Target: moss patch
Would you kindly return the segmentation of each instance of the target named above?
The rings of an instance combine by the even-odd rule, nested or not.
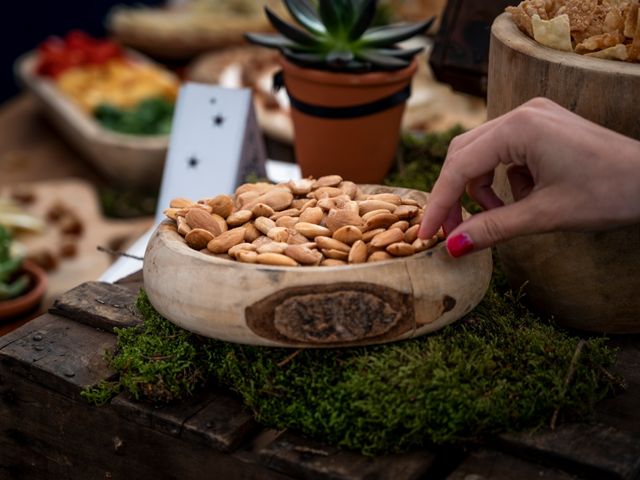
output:
[[[614,363],[614,352],[606,347],[604,339],[586,340],[567,389],[565,383],[572,359],[580,340],[533,316],[508,295],[499,295],[493,287],[485,299],[468,318],[433,335],[389,345],[335,350],[301,350],[293,358],[291,349],[252,347],[204,339],[180,329],[164,319],[153,309],[144,293],[139,296],[138,307],[146,320],[142,326],[118,330],[118,350],[111,363],[121,376],[116,389],[112,383],[106,386],[112,393],[122,389],[137,399],[158,402],[176,401],[187,397],[209,380],[214,380],[235,390],[263,424],[277,428],[291,428],[330,443],[369,454],[405,450],[433,443],[448,444],[474,440],[498,432],[536,428],[548,423],[557,409],[561,420],[580,418],[589,413],[595,403],[612,391],[613,384],[601,371]],[[103,401],[107,393],[98,388],[86,393]]]

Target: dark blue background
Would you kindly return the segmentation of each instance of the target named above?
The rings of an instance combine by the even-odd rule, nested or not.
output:
[[[93,35],[102,36],[106,33],[104,22],[108,11],[116,4],[147,4],[152,5],[162,3],[158,0],[124,0],[120,1],[108,0],[39,0],[35,1],[25,0],[5,0],[2,4],[2,9],[0,25],[0,54],[1,58],[0,83],[0,102],[3,102],[15,95],[20,90],[15,82],[13,72],[13,64],[16,58],[23,53],[36,47],[38,43],[50,35],[57,35],[62,36],[72,29],[77,28],[87,31]]]

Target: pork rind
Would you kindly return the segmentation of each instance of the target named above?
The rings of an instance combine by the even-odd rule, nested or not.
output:
[[[507,12],[511,13],[513,20],[520,29],[543,45],[562,51],[571,51],[591,57],[636,62],[640,62],[640,0],[524,0],[516,7],[507,7]]]
[[[573,51],[570,30],[569,16],[565,14],[558,16],[550,20],[542,20],[539,15],[535,14],[532,18],[532,24],[534,39],[543,45],[559,50],[566,51]]]

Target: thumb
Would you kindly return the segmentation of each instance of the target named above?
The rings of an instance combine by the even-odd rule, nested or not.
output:
[[[546,232],[550,230],[550,225],[540,207],[540,200],[537,195],[533,194],[520,201],[476,214],[456,227],[447,237],[447,248],[452,257],[459,257],[469,253],[491,247],[504,241],[523,235]]]

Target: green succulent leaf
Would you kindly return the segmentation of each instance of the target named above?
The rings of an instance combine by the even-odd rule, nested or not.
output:
[[[317,8],[308,0],[284,0],[285,5],[293,18],[301,25],[316,35],[322,35],[327,33],[327,30],[321,21],[318,15]]]
[[[416,24],[396,24],[370,29],[365,32],[361,38],[362,44],[368,46],[387,46],[392,45],[412,37],[425,31],[430,27],[434,20],[433,18]]]
[[[307,66],[317,66],[321,65],[326,64],[326,57],[323,53],[303,52],[295,51],[288,49],[284,49],[283,54],[288,58],[300,64]]]
[[[246,33],[245,37],[249,42],[263,46],[269,48],[275,48],[279,49],[288,48],[295,48],[296,44],[288,39],[281,35],[275,34],[266,34],[250,33]]]
[[[410,63],[403,59],[390,56],[381,53],[377,50],[364,50],[358,53],[358,57],[367,61],[374,65],[383,69],[397,69],[406,67],[410,65]]]
[[[319,0],[319,10],[320,18],[326,29],[330,33],[335,35],[341,33],[341,17],[338,11],[339,3],[334,0]]]
[[[276,30],[282,34],[285,37],[299,44],[309,46],[317,44],[317,40],[306,32],[299,28],[286,22],[279,17],[266,5],[264,9],[269,20]]]
[[[360,11],[350,30],[349,36],[349,40],[354,41],[361,37],[373,21],[377,10],[377,0],[362,0]]]

